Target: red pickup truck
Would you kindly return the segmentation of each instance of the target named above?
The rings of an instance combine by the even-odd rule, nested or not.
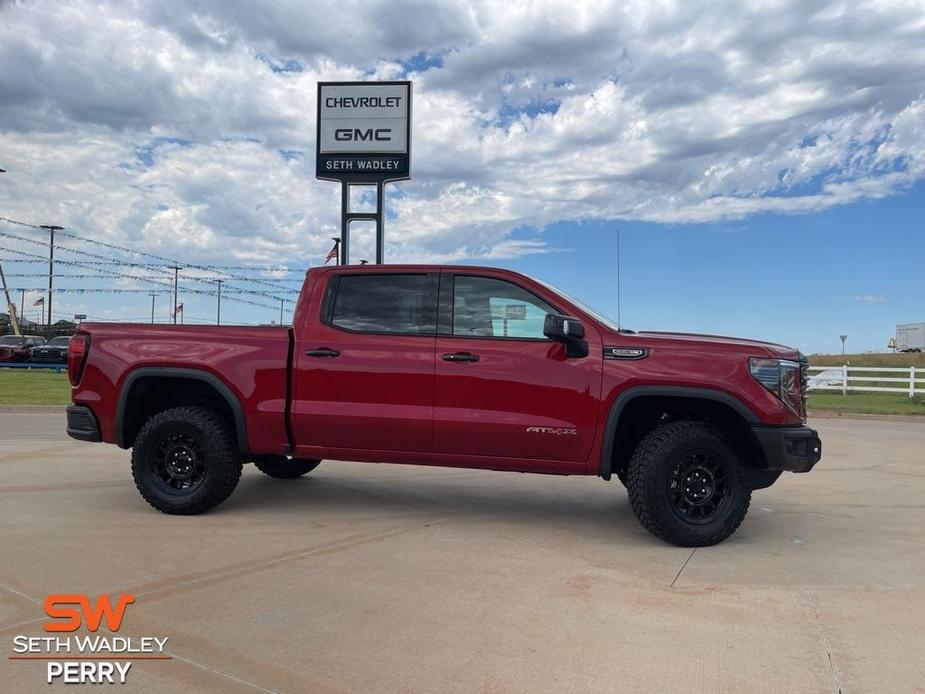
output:
[[[747,512],[752,491],[770,486],[783,471],[808,472],[822,456],[818,433],[805,426],[806,359],[793,349],[769,343],[703,335],[628,331],[539,280],[495,268],[394,265],[319,268],[308,271],[290,328],[170,326],[83,323],[69,344],[68,367],[74,404],[67,409],[67,433],[74,438],[132,448],[132,471],[138,491],[155,509],[172,514],[196,514],[217,506],[232,493],[247,462],[273,477],[294,478],[312,471],[322,459],[433,465],[539,473],[615,476],[627,487],[632,507],[641,524],[661,539],[684,547],[714,544],[733,534]]]

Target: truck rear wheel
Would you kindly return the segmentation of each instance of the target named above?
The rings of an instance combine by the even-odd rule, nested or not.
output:
[[[147,421],[135,439],[132,456],[132,472],[136,487],[147,502],[156,509],[168,514],[189,515],[205,512],[220,504],[233,492],[240,478],[242,465],[235,443],[233,428],[226,419],[214,411],[200,407],[177,407],[156,414]]]
[[[633,511],[642,525],[654,535],[672,544],[688,547],[713,545],[729,537],[738,527],[746,515],[750,503],[751,489],[746,480],[740,457],[715,429],[705,423],[693,421],[677,421],[658,426],[639,443],[628,465],[627,486]]]
[[[271,477],[287,479],[297,478],[311,472],[320,464],[321,460],[312,459],[288,458],[284,456],[266,455],[256,456],[254,462],[256,467],[262,472]]]

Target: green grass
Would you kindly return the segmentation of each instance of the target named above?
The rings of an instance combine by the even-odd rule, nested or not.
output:
[[[880,367],[905,368],[912,366],[919,368],[925,368],[925,352],[921,353],[871,353],[836,355],[809,355],[810,366],[841,366],[845,364],[853,366]]]
[[[904,394],[882,393],[863,393],[855,392],[844,395],[834,392],[810,392],[807,404],[810,415],[815,411],[831,411],[847,413],[876,414],[925,415],[925,397],[916,395],[913,399]]]
[[[66,372],[58,374],[50,370],[39,370],[7,369],[0,369],[0,405],[66,405],[70,403],[70,386]]]

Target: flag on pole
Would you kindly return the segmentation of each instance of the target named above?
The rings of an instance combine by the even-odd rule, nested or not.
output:
[[[326,257],[325,264],[326,264],[332,260],[337,260],[338,256],[338,244],[336,240],[331,250]]]
[[[36,307],[40,306],[44,306],[44,297],[40,297],[37,301],[34,302],[33,306]]]
[[[181,303],[177,306],[175,315],[182,313],[183,313],[183,303]]]

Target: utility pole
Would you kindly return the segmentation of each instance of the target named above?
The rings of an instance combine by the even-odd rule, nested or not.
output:
[[[155,292],[151,292],[150,297],[151,295],[151,324],[155,324],[155,300],[157,295]]]
[[[217,288],[217,314],[216,325],[221,325],[221,288],[223,280],[219,279],[216,280]]]
[[[283,319],[284,303],[284,299],[280,298],[280,325],[283,325]]]
[[[178,294],[178,273],[181,266],[168,266],[169,268],[174,270],[174,279],[173,302],[173,324],[177,323]]]
[[[40,225],[40,228],[47,229],[50,233],[49,260],[48,304],[48,318],[47,327],[50,331],[52,324],[53,285],[54,259],[54,246],[55,232],[65,228],[57,225]]]
[[[11,325],[15,336],[21,335],[16,314],[16,305],[11,301],[4,273],[3,272],[2,265],[0,265],[0,281],[2,283],[8,307]]]

